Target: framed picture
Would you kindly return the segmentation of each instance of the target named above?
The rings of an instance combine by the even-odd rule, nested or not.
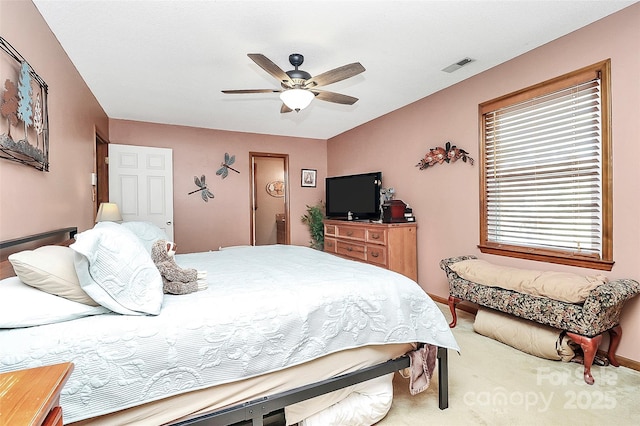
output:
[[[304,187],[316,187],[316,179],[317,171],[314,169],[302,169],[301,172],[301,186]]]
[[[0,102],[2,110],[0,115],[6,119],[0,120],[0,158],[24,164],[45,172],[49,172],[49,133],[48,110],[48,86],[29,64],[4,38],[0,37],[0,51],[5,52],[10,60],[6,62],[11,65],[5,69],[9,72],[8,78],[2,77],[3,84],[0,88],[2,98]]]

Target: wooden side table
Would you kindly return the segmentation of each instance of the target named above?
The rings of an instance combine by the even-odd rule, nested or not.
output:
[[[0,424],[6,425],[63,426],[62,410],[59,404],[59,399],[62,388],[73,370],[72,362],[53,365],[4,373],[0,374]]]

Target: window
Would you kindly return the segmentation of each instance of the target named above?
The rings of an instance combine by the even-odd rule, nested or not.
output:
[[[481,227],[479,248],[486,253],[606,270],[610,270],[613,264],[612,247],[612,192],[610,110],[610,59],[554,79],[487,102],[480,105],[481,131]]]

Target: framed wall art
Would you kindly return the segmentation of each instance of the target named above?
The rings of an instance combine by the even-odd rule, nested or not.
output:
[[[28,165],[42,171],[49,171],[49,130],[47,100],[48,92],[48,86],[29,64],[4,38],[0,37],[0,51],[6,55],[0,55],[0,117],[0,158],[6,159]]]
[[[301,172],[301,186],[304,187],[316,187],[316,184],[317,170],[313,169],[302,169]]]
[[[266,185],[266,191],[270,196],[275,197],[284,197],[285,191],[285,186],[284,181],[278,180],[270,182]]]

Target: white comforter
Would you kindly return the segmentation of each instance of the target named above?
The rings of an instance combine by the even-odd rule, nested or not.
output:
[[[416,283],[400,274],[302,247],[279,246],[237,247],[214,252],[177,255],[176,260],[181,266],[207,270],[209,289],[180,297],[166,294],[160,316],[130,316],[106,314],[50,325],[18,329],[0,330],[0,372],[68,361],[75,363],[75,369],[63,390],[61,400],[66,423],[81,420],[177,394],[262,374],[305,362],[336,351],[372,344],[422,342],[460,350],[440,310]]]

